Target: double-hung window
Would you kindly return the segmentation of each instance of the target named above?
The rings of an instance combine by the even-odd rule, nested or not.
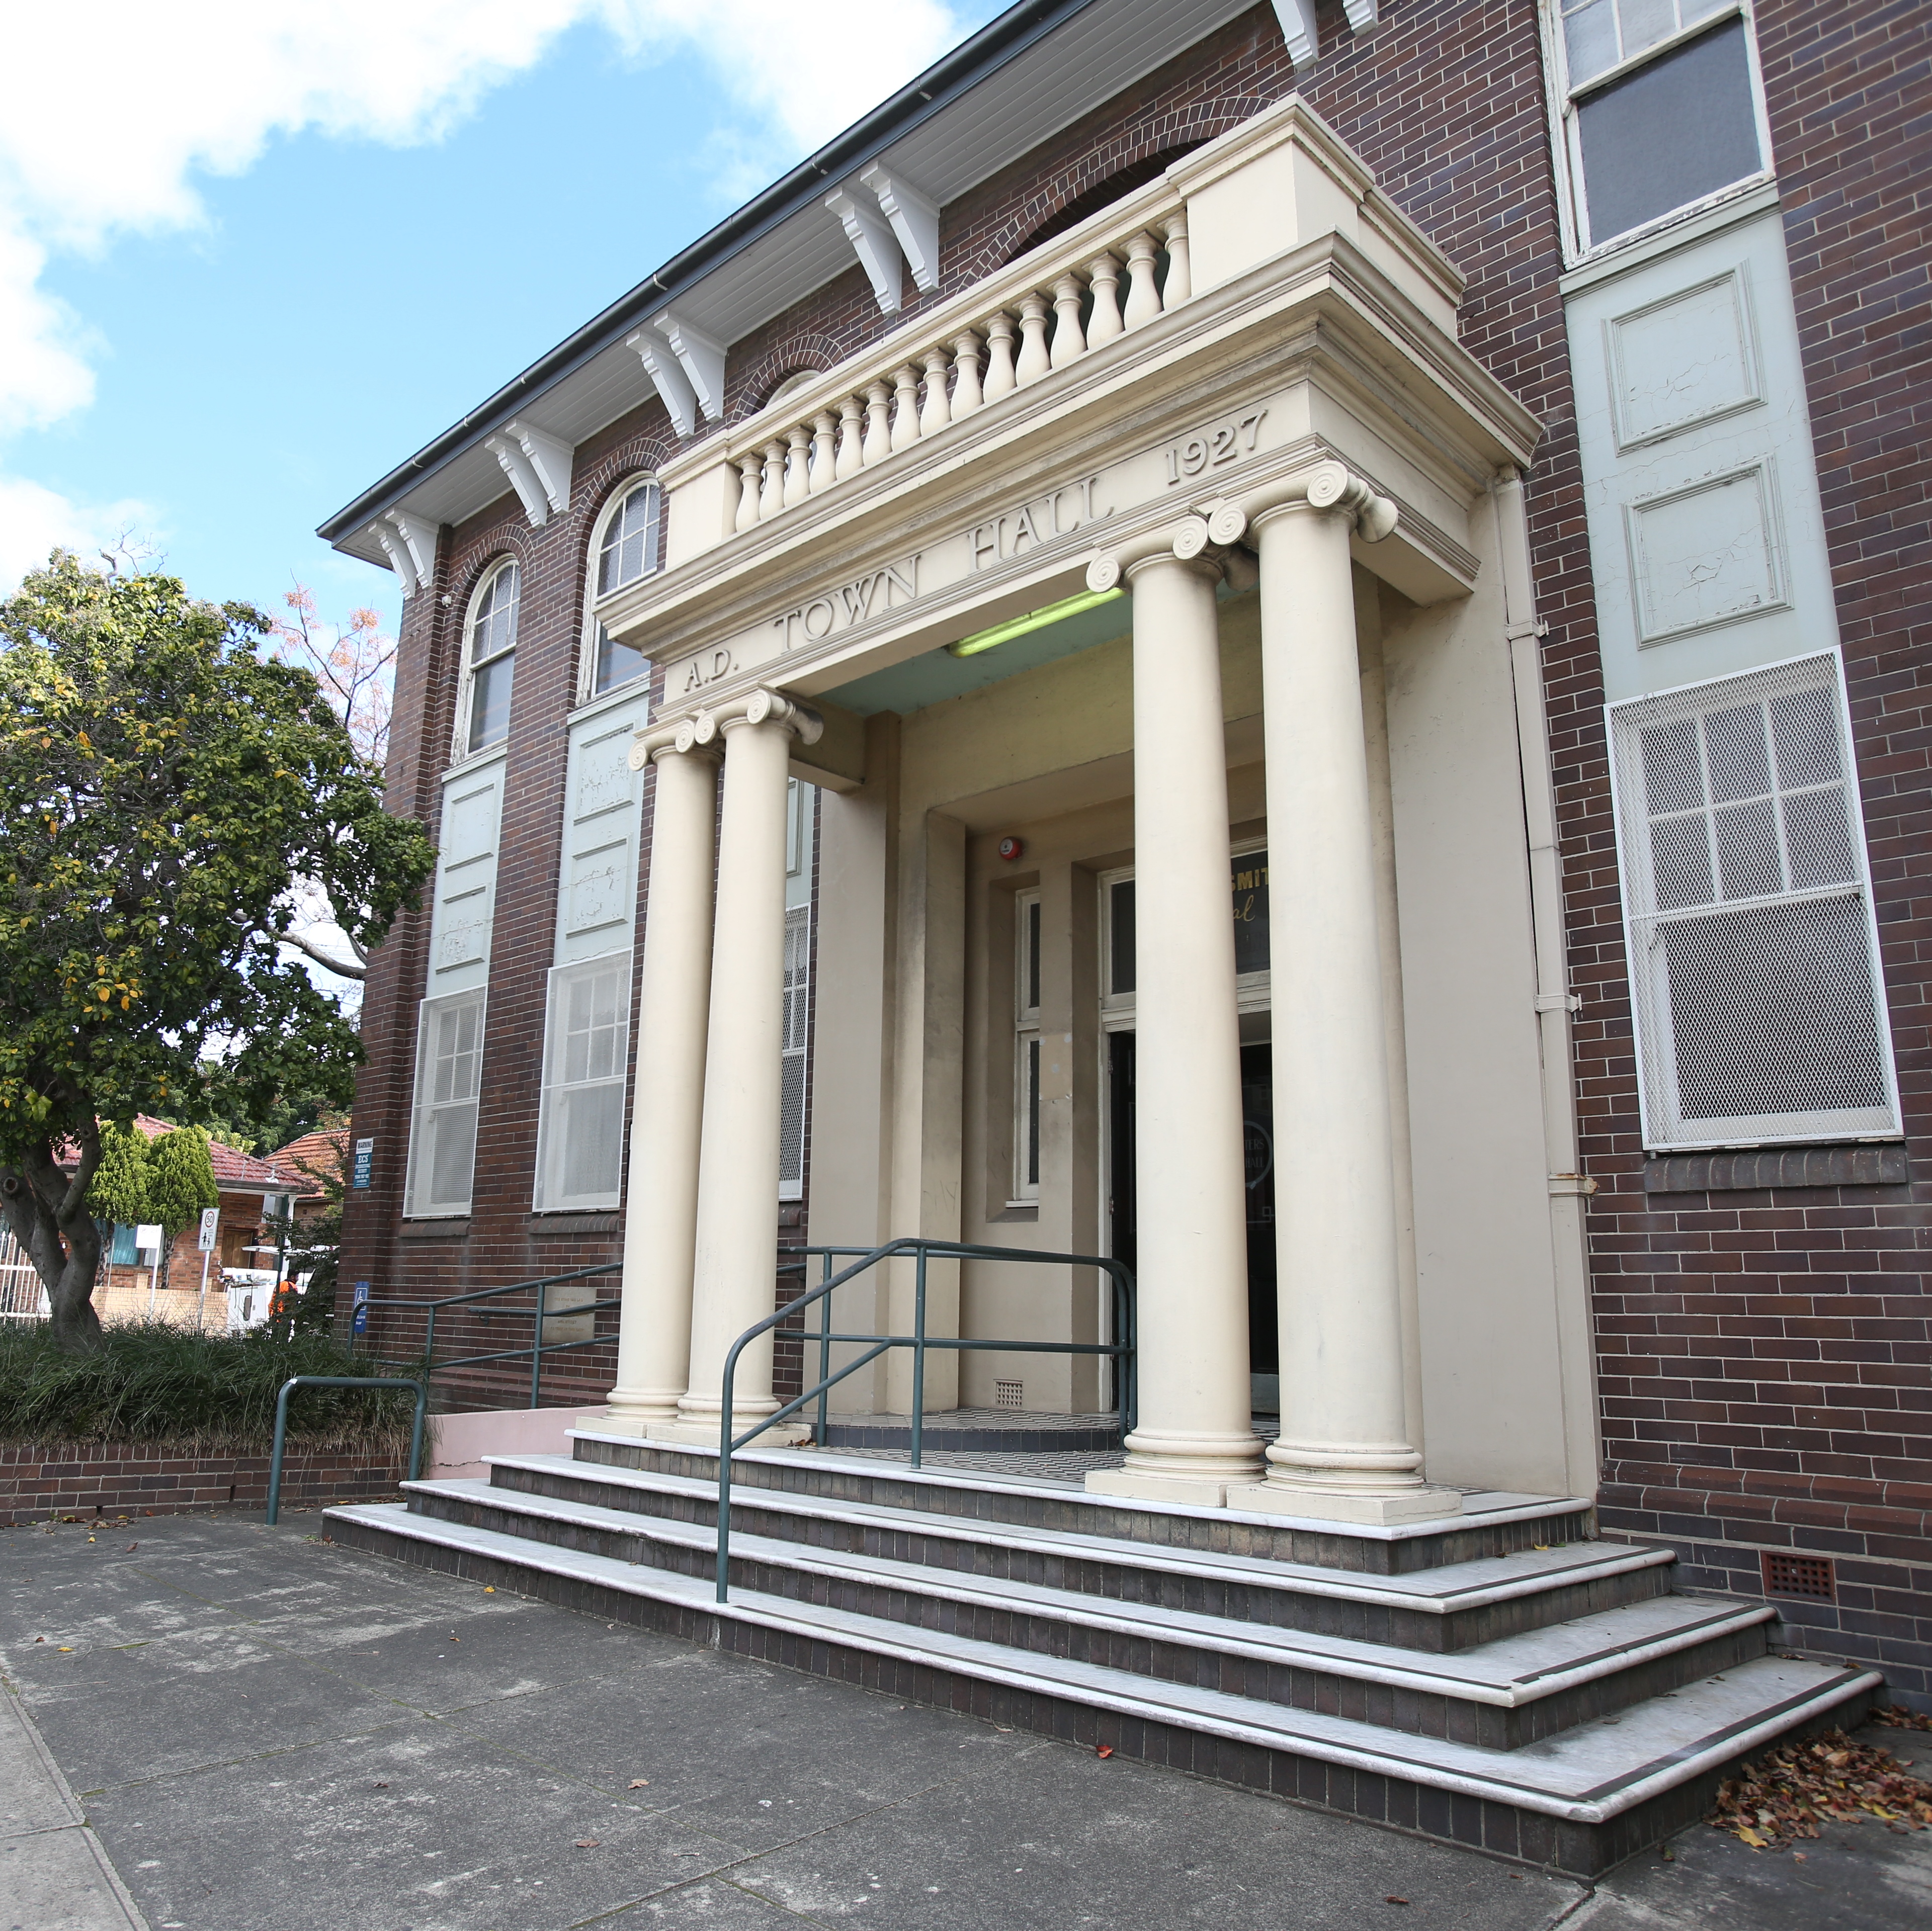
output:
[[[592,599],[594,602],[654,572],[658,567],[659,487],[654,480],[646,479],[620,493],[605,511],[596,543]],[[593,618],[593,661],[587,697],[596,697],[643,673],[647,667],[644,652],[634,645],[612,639],[603,625]]]
[[[1030,1204],[1039,1201],[1040,1174],[1042,1038],[1040,1028],[1042,901],[1037,890],[1016,894],[1015,905],[1015,1119],[1012,1204]]]
[[[631,954],[626,951],[554,968],[550,974],[535,1206],[538,1211],[615,1208],[619,1204],[622,1168],[624,1108],[628,1054]]]
[[[520,595],[520,571],[514,562],[505,562],[488,575],[473,598],[466,631],[464,691],[459,711],[458,755],[472,754],[500,742],[508,734]]]
[[[1568,212],[1576,251],[1586,252],[1766,175],[1770,165],[1768,138],[1756,65],[1749,0],[1546,0],[1559,149],[1569,181]]]
[[[1838,659],[1833,652],[1612,707],[1614,770],[1646,1146],[1666,1150],[1897,1135],[1900,1122],[1860,813]]]
[[[423,1001],[420,1009],[415,1112],[409,1169],[408,1214],[413,1216],[462,1215],[470,1210],[478,1121],[485,994],[482,989]]]

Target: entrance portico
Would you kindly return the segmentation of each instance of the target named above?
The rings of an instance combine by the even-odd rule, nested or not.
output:
[[[1318,121],[1291,101],[1193,154],[1162,178],[664,469],[671,567],[598,607],[610,632],[666,665],[666,706],[632,754],[658,768],[659,838],[650,884],[616,1424],[673,1441],[716,1441],[725,1351],[773,1305],[785,775],[823,785],[812,1238],[859,1246],[903,1234],[1094,1252],[1106,1218],[1100,875],[1132,868],[1140,1407],[1123,1467],[1089,1478],[1101,1492],[1380,1525],[1455,1513],[1461,1486],[1568,1490],[1588,1482],[1567,1415],[1588,1364],[1564,1357],[1550,1243],[1520,787],[1491,484],[1527,459],[1534,424],[1454,343],[1455,275]],[[1281,1417],[1266,1448],[1252,1426],[1243,1106],[1245,996],[1226,901],[1231,843],[1264,831],[1272,878],[1265,1028],[1272,1060]],[[934,1318],[1001,1339],[1104,1339],[1101,1303],[1084,1282],[1021,1288],[976,1261],[934,1285]],[[1013,1058],[1014,905],[1037,892],[1040,981],[1025,1073]],[[772,1413],[770,1342],[739,1364],[734,1427]],[[1014,1185],[1015,1123],[1029,1078],[1037,1186]],[[1038,1384],[1068,1408],[1098,1405],[1090,1374],[1056,1365]],[[1504,1416],[1477,1384],[1486,1343],[1524,1398]],[[844,1325],[905,1332],[891,1280]],[[1481,1134],[1496,1157],[1484,1204],[1455,1198]],[[850,1399],[903,1406],[886,1369]],[[929,1374],[928,1402],[949,1405],[958,1386]]]

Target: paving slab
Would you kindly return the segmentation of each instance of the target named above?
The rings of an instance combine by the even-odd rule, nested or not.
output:
[[[0,1931],[124,1931],[146,1918],[155,1931],[550,1931],[588,1924],[766,1931],[810,1924],[1033,1931],[1042,1926],[1312,1931],[1395,1924],[1514,1931],[1588,1924],[1594,1931],[1894,1931],[1932,1912],[1932,1844],[1861,1825],[1835,1827],[1798,1862],[1696,1828],[1595,1887],[1078,1748],[567,1612],[322,1542],[320,1516],[290,1514],[272,1531],[254,1514],[233,1511],[109,1530],[82,1525],[0,1531],[0,1672],[40,1733],[0,1732]],[[65,1769],[80,1795],[28,1786],[33,1761]],[[1920,1740],[1887,1730],[1877,1737],[1904,1756]]]

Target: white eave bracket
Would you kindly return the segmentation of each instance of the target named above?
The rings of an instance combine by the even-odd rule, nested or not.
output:
[[[562,512],[568,505],[574,445],[530,425],[512,421],[500,434],[486,438],[485,448],[495,455],[518,495],[532,527],[542,527],[553,511]]]
[[[1313,64],[1318,57],[1318,44],[1316,19],[1316,0],[1274,0],[1274,10],[1297,72]],[[1368,33],[1378,24],[1382,0],[1343,0],[1344,10],[1352,32],[1359,34]]]
[[[897,313],[902,307],[901,251],[889,223],[868,198],[842,188],[826,198],[824,207],[838,217],[872,285],[880,310],[886,314]]]
[[[626,345],[638,353],[670,416],[676,433],[681,439],[690,437],[696,427],[698,406],[690,382],[663,337],[649,328],[640,328],[626,338]]]
[[[713,422],[723,419],[726,348],[668,308],[653,317],[654,325],[665,337],[704,418]]]
[[[883,164],[875,163],[860,174],[860,183],[872,191],[889,223],[917,287],[926,292],[936,290],[939,286],[938,207]]]
[[[383,551],[400,581],[402,596],[406,599],[417,589],[428,589],[432,583],[436,565],[438,526],[406,511],[394,510],[370,526],[369,534]]]

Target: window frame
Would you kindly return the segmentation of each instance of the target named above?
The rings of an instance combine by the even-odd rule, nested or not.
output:
[[[418,1003],[418,1021],[411,1108],[408,1164],[405,1179],[404,1218],[410,1220],[466,1218],[474,1203],[476,1150],[480,1127],[483,1057],[487,1042],[488,987],[484,985],[424,998]],[[477,1009],[475,1090],[466,1100],[438,1102],[426,1095],[426,1077],[434,1059],[429,1050],[432,1021],[442,1010],[472,1004]],[[419,1196],[428,1182],[427,1129],[431,1112],[465,1105],[475,1107],[468,1191],[460,1205],[449,1201],[419,1204]]]
[[[662,572],[664,567],[664,491],[656,472],[646,469],[628,473],[609,491],[592,526],[585,560],[584,618],[578,682],[578,703],[584,705],[612,695],[640,679],[648,680],[653,670],[651,659],[644,657],[637,673],[600,688],[597,680],[602,626],[596,611],[600,601]],[[610,526],[634,493],[646,487],[656,492],[650,564],[639,575],[615,585],[610,592],[599,593],[598,582],[602,554]]]
[[[781,1129],[779,1201],[792,1203],[804,1198],[807,1162],[810,1098],[813,931],[812,906],[808,903],[786,907],[784,916],[784,944],[796,962],[789,983],[781,982]],[[784,1144],[782,1100],[785,1068],[796,1062],[799,1098],[796,1123],[796,1174],[792,1177],[784,1172],[789,1150]]]
[[[480,574],[472,589],[465,614],[462,644],[460,682],[452,744],[452,768],[473,759],[480,760],[499,750],[508,740],[510,721],[507,716],[502,735],[475,747],[470,743],[477,666],[474,654],[477,619],[486,595],[499,580],[511,571],[518,574],[514,616],[508,646],[483,661],[488,665],[508,661],[511,667],[511,702],[514,703],[514,663],[520,640],[522,597],[521,560],[513,553],[496,559]]]
[[[1842,658],[1834,647],[1618,701],[1606,706],[1612,794],[1642,1141],[1646,1151],[1662,1154],[1822,1143],[1887,1143],[1903,1137],[1902,1110],[1858,769]],[[1856,897],[1861,904],[1884,1093],[1883,1119],[1848,1120],[1842,1111],[1735,1116],[1707,1132],[1705,1122],[1682,1117],[1674,1075],[1676,1029],[1666,988],[1661,994],[1650,946],[1668,922],[1687,924],[1734,908],[1805,903]],[[1658,910],[1648,837],[1652,815],[1642,770],[1642,731],[1675,715],[1695,718],[1719,708],[1726,686],[1736,691],[1738,703],[1765,701],[1783,679],[1792,691],[1817,686],[1807,671],[1826,673],[1838,732],[1842,791],[1857,874],[1848,884],[1790,889],[1776,894]],[[1765,1121],[1764,1131],[1738,1131],[1742,1121]]]
[[[1558,178],[1559,223],[1566,265],[1571,267],[1605,257],[1774,181],[1776,165],[1755,25],[1755,0],[1732,0],[1581,82],[1570,82],[1562,0],[1539,0],[1546,107],[1552,157]],[[1629,229],[1600,239],[1590,234],[1581,142],[1580,109],[1584,103],[1735,19],[1743,22],[1748,80],[1761,163],[1758,170]]]
[[[1041,1117],[1040,1072],[1042,1049],[1039,984],[1043,973],[1044,932],[1042,890],[1037,885],[1015,892],[1012,899],[1014,944],[1012,963],[1013,1066],[1014,1108],[1011,1187],[1008,1209],[1037,1208],[1040,1199],[1040,1158]]]
[[[622,1204],[626,1170],[624,1132],[628,1091],[634,964],[632,946],[626,947],[552,967],[547,976],[543,1061],[541,1077],[536,1156],[532,1177],[532,1213],[544,1213],[615,1210]],[[566,1095],[613,1087],[617,1090],[620,1144],[615,1185],[608,1191],[570,1193],[557,1184],[563,1149],[561,1108]],[[616,1070],[610,1074],[572,1081],[562,1077],[563,1000],[572,983],[614,971],[621,976],[616,1009]]]

